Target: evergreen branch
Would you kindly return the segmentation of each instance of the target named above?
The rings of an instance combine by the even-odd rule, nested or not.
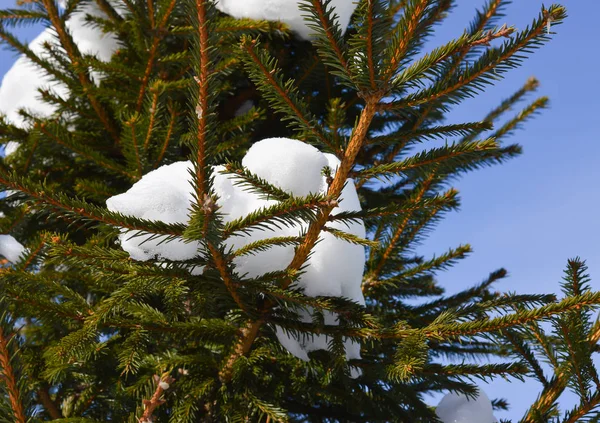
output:
[[[5,31],[0,25],[0,38],[15,50],[24,56],[34,64],[38,66],[46,72],[46,74],[50,75],[57,80],[66,84],[70,83],[67,77],[57,66],[53,65],[48,61],[41,58],[30,49],[28,45],[22,43],[13,35]],[[47,42],[43,47],[49,48]]]
[[[141,117],[139,113],[135,113],[128,119],[124,123],[125,126],[129,128],[129,135],[122,138],[121,143],[123,146],[123,154],[129,163],[134,160],[134,166],[137,171],[136,179],[141,179],[143,175],[143,167],[140,155],[140,148],[136,131],[136,127]]]
[[[524,364],[518,363],[497,363],[481,365],[467,364],[454,364],[444,365],[432,363],[423,367],[422,374],[443,375],[447,377],[456,377],[471,376],[479,379],[494,378],[498,376],[506,377],[511,376],[523,381],[523,376],[530,371]]]
[[[280,229],[280,224],[287,226],[300,225],[304,223],[315,221],[315,212],[330,205],[331,201],[325,198],[321,195],[315,195],[302,198],[294,197],[292,199],[280,202],[271,206],[264,207],[243,217],[230,222],[224,226],[222,234],[224,238],[241,233],[248,234],[255,229],[262,229],[272,225]]]
[[[497,75],[501,72],[520,63],[524,57],[516,54],[520,52],[528,52],[547,39],[545,33],[547,23],[556,24],[561,22],[567,14],[562,6],[552,6],[543,15],[533,23],[532,27],[521,32],[510,42],[505,43],[502,47],[488,50],[473,66],[453,76],[448,83],[443,81],[417,93],[410,95],[403,99],[379,104],[378,109],[382,111],[389,110],[405,109],[432,102],[441,98],[450,96],[459,97],[473,91],[472,85],[480,87],[493,79],[485,77],[490,71],[495,70]]]
[[[503,6],[507,5],[509,2],[509,0],[489,0],[481,12],[478,10],[475,18],[470,27],[469,32],[473,34],[484,30],[492,24],[493,24],[492,19],[499,13]]]
[[[209,241],[207,244],[214,261],[216,267],[226,288],[239,308],[243,311],[247,312],[247,308],[244,303],[241,297],[237,291],[239,285],[233,279],[233,277],[229,269],[228,264],[223,254]]]
[[[108,211],[107,209],[96,206],[76,198],[70,198],[66,195],[49,193],[45,185],[32,182],[14,175],[7,174],[5,170],[0,170],[0,184],[8,188],[22,192],[40,204],[54,210],[60,211],[62,216],[71,220],[83,220],[100,222],[115,227],[119,227],[140,232],[146,232],[157,235],[164,235],[170,237],[177,237],[182,235],[185,228],[183,224],[167,224],[155,221],[151,221]]]
[[[542,391],[533,405],[528,410],[526,414],[518,423],[539,423],[539,416],[547,416],[549,411],[553,408],[556,402],[567,386],[569,376],[567,372],[563,369],[554,376]]]
[[[241,35],[243,35],[254,32],[259,33],[265,33],[282,32],[288,28],[284,23],[278,21],[258,20],[241,18],[237,19],[229,17],[226,17],[218,20],[213,32],[220,33],[225,33],[235,39],[238,40]]]
[[[485,129],[491,129],[492,124],[502,115],[509,110],[527,94],[536,90],[539,86],[539,82],[536,78],[530,77],[523,86],[512,95],[506,99],[502,101],[500,105],[493,109],[482,121],[486,123],[491,127],[487,128],[481,128],[481,130],[467,134],[462,138],[460,142],[468,142],[473,140]]]
[[[334,73],[341,78],[341,80],[354,89],[353,76],[346,58],[346,46],[344,45],[342,33],[340,27],[333,19],[334,9],[330,5],[332,0],[304,0],[298,4],[301,11],[307,12],[306,17],[311,19],[308,25],[315,33],[315,38],[312,43],[318,48],[318,53],[324,64],[339,71]]]
[[[174,130],[177,117],[177,112],[173,106],[170,111],[169,123],[167,129],[161,149],[153,165],[153,167],[155,170],[162,161],[167,150],[173,135]]]
[[[490,0],[486,8],[484,13],[479,13],[478,18],[472,27],[470,33],[472,35],[484,30],[487,24],[497,12],[501,5],[506,0]],[[449,81],[460,66],[470,51],[469,47],[461,50],[448,70],[444,74],[441,81],[445,83]],[[436,107],[436,102],[428,102],[418,117],[411,126],[412,131],[417,130]],[[385,162],[391,162],[404,147],[406,143],[399,143],[386,155]],[[372,156],[378,152],[378,149],[374,149],[371,154]]]
[[[275,237],[269,238],[262,240],[255,241],[242,247],[237,250],[233,251],[232,257],[237,257],[247,255],[252,255],[257,254],[264,251],[268,251],[271,247],[276,246],[297,246],[302,242],[303,238],[299,236],[282,236],[280,237]]]
[[[267,416],[266,422],[270,423],[271,421],[276,422],[288,423],[290,421],[285,410],[268,403],[258,398],[249,390],[247,390],[246,394],[250,400],[251,404],[260,410],[260,414],[259,419],[262,420],[261,418],[263,415]],[[248,418],[251,416],[247,416]]]
[[[548,304],[538,308],[530,310],[524,310],[519,313],[510,314],[495,318],[478,321],[465,322],[454,325],[436,325],[435,323],[425,328],[424,332],[428,338],[439,339],[446,339],[450,337],[465,336],[472,336],[487,332],[495,332],[499,330],[516,326],[520,326],[533,321],[539,321],[574,310],[578,310],[584,307],[596,306],[600,304],[600,292],[593,293],[591,292],[576,296],[566,298],[559,302]]]
[[[245,62],[251,77],[265,97],[272,105],[275,110],[280,112],[284,115],[283,119],[291,121],[299,129],[308,133],[318,143],[326,146],[335,151],[330,141],[316,123],[306,104],[300,98],[293,80],[283,81],[281,69],[277,68],[275,60],[268,57],[264,51],[257,52],[258,41],[243,36],[241,46],[245,53]]]
[[[369,127],[376,112],[376,104],[380,99],[376,96],[366,98],[366,104],[354,129],[343,158],[329,187],[327,195],[331,198],[337,199],[341,193],[358,154],[365,143]],[[335,201],[320,210],[315,221],[310,224],[303,242],[297,248],[293,259],[286,271],[291,274],[299,270],[306,261],[320,234],[337,202]],[[257,320],[249,321],[247,325],[243,330],[239,340],[219,373],[221,382],[230,382],[233,372],[233,367],[238,358],[242,357],[249,352],[265,320],[264,317]],[[293,280],[289,279],[283,282],[281,286],[284,290],[289,287]],[[267,303],[263,310],[263,317],[268,311],[272,305]]]
[[[465,258],[468,254],[472,252],[471,246],[467,244],[468,245],[462,245],[436,257],[435,256],[431,259],[425,262],[421,263],[402,271],[400,274],[403,277],[410,277],[425,273],[432,274],[440,270],[446,270],[458,262],[458,260]]]
[[[510,343],[521,358],[528,363],[533,373],[544,387],[548,386],[549,382],[546,377],[540,363],[537,359],[534,352],[532,351],[530,347],[515,331],[508,329],[501,332]]]
[[[196,130],[195,160],[194,161],[196,197],[199,201],[203,200],[208,193],[208,181],[206,177],[206,168],[208,163],[207,148],[208,115],[210,110],[209,97],[209,81],[211,74],[209,67],[210,63],[209,24],[207,13],[208,0],[194,0],[196,9],[197,29],[197,35],[199,54],[197,67],[198,71],[195,78],[198,88],[197,104],[195,108]]]
[[[369,77],[370,84],[371,90],[377,90],[376,77],[376,71],[374,61],[374,46],[375,40],[373,35],[374,31],[374,13],[375,1],[368,1],[366,4],[366,8],[365,12],[367,24],[366,26],[367,32],[365,39],[365,42],[367,46],[366,52]]]
[[[412,213],[408,213],[396,228],[392,237],[388,244],[388,245],[378,261],[377,265],[368,272],[368,276],[364,279],[367,281],[363,284],[363,290],[368,289],[379,277],[387,260],[391,255],[397,242],[404,231],[410,220]],[[420,184],[414,199],[414,203],[420,203],[426,193],[430,188],[434,178],[434,172],[427,179]],[[373,256],[375,254],[373,249],[372,254]]]
[[[387,146],[401,144],[404,146],[410,141],[414,143],[426,140],[431,140],[454,136],[469,136],[480,133],[485,130],[492,129],[492,124],[486,120],[479,122],[475,122],[454,124],[409,130],[403,130],[392,133],[388,135],[383,135],[369,139],[368,145]]]
[[[106,157],[95,149],[75,141],[72,139],[72,135],[61,126],[56,124],[38,121],[34,127],[51,140],[57,144],[65,147],[87,160],[109,171],[126,177],[132,181],[137,181],[139,177],[130,173],[117,163]]]
[[[379,242],[366,239],[346,232],[341,230],[325,226],[323,229],[323,231],[330,233],[337,238],[344,241],[349,243],[363,246],[373,248],[379,247]]]
[[[520,153],[521,149],[516,145],[500,148],[496,141],[492,139],[461,144],[456,143],[442,147],[430,149],[398,162],[376,165],[357,172],[357,176],[366,179],[386,177],[397,175],[408,174],[409,172],[424,173],[430,172],[434,166],[441,176],[476,169],[484,165],[489,165],[495,163],[500,163],[508,157],[514,156]]]
[[[44,21],[48,20],[48,15],[39,11],[19,9],[6,9],[4,10],[0,10],[0,23],[4,26],[11,26],[15,27],[21,25],[25,23],[32,24],[38,24]]]
[[[403,15],[398,23],[398,29],[396,34],[392,37],[392,41],[389,48],[390,52],[385,56],[389,57],[385,72],[384,80],[390,80],[401,65],[403,60],[408,52],[411,45],[414,41],[414,35],[418,28],[421,20],[424,16],[427,9],[430,4],[430,0],[410,0],[404,9]]]
[[[108,112],[93,94],[93,83],[81,63],[82,57],[80,52],[72,37],[68,32],[63,22],[60,17],[54,0],[41,0],[48,14],[54,28],[56,30],[62,46],[65,50],[72,64],[75,68],[80,83],[98,117],[105,128],[117,144],[119,143],[119,132],[110,116]]]
[[[107,0],[95,0],[95,2],[106,16],[108,16],[111,20],[119,23],[123,21],[123,19],[120,14],[116,11],[112,4]]]
[[[232,175],[237,181],[233,184],[242,187],[247,191],[259,195],[260,198],[268,200],[284,201],[288,201],[292,199],[292,196],[287,192],[270,183],[254,174],[242,166],[238,163],[229,162],[224,165],[225,169],[222,173]]]
[[[504,137],[511,134],[514,130],[518,128],[519,124],[523,123],[537,113],[541,109],[546,108],[549,100],[547,97],[540,97],[526,107],[516,116],[507,122],[490,136],[496,140],[499,140]]]
[[[442,310],[458,307],[471,299],[481,298],[485,294],[486,294],[490,286],[497,281],[506,277],[508,272],[504,269],[500,269],[494,272],[493,272],[482,282],[468,289],[454,295],[447,297],[438,299],[421,305],[413,309],[413,313],[417,315],[421,315],[435,310],[437,314]]]
[[[155,391],[150,399],[151,400],[144,400],[143,403],[145,409],[142,415],[139,419],[139,423],[151,423],[154,421],[152,417],[155,409],[161,405],[165,403],[165,402],[162,398],[165,391],[169,389],[171,384],[176,380],[166,373],[161,376],[156,378],[157,385]]]
[[[152,39],[152,43],[148,53],[148,58],[146,68],[142,79],[137,101],[136,110],[139,114],[141,110],[146,90],[149,83],[159,45],[161,40],[164,36],[166,31],[165,27],[176,4],[176,0],[170,0],[170,1],[157,27],[155,27],[154,16],[152,9],[149,10],[149,15],[151,19],[151,31],[153,35]],[[147,3],[151,5],[151,0]]]
[[[153,131],[155,126],[155,120],[157,112],[158,102],[159,95],[157,89],[151,89],[152,94],[152,98],[151,103],[149,110],[150,118],[148,123],[148,127],[146,135],[143,146],[144,150],[147,150],[151,140]]]
[[[392,84],[396,90],[400,90],[405,84],[409,83],[413,86],[418,86],[421,79],[428,77],[431,74],[436,76],[439,72],[435,66],[458,54],[463,55],[465,51],[468,51],[476,46],[487,45],[495,39],[503,37],[508,37],[514,32],[514,28],[504,26],[496,30],[491,30],[484,32],[477,33],[472,35],[467,33],[463,34],[459,39],[454,40],[443,46],[435,49],[405,69],[392,80]]]
[[[0,326],[0,366],[4,384],[5,383],[10,403],[15,420],[15,423],[26,423],[28,420],[21,399],[21,394],[18,385],[16,376],[11,363],[12,359],[12,355],[9,350],[9,343],[14,335],[15,334],[5,334],[4,329]]]
[[[565,417],[562,423],[573,423],[582,422],[585,416],[600,406],[600,390],[597,390],[591,397],[587,398],[577,407],[569,412]],[[596,411],[595,417],[597,420],[599,416]],[[590,420],[591,423],[594,420]]]

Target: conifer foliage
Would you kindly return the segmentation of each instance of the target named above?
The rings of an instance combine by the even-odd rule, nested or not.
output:
[[[517,29],[501,21],[507,0],[488,0],[461,36],[427,52],[424,45],[452,9],[453,0],[300,0],[296,16],[272,18],[277,3],[295,6],[296,0],[270,0],[264,14],[232,16],[243,3],[230,0],[28,0],[0,12],[0,39],[20,55],[28,91],[11,88],[11,99],[35,91],[25,102],[1,98],[0,140],[10,151],[0,162],[1,209],[0,330],[0,416],[3,421],[111,422],[362,421],[435,422],[454,417],[425,403],[428,392],[477,397],[486,417],[466,411],[474,423],[492,423],[491,409],[507,408],[506,400],[487,401],[472,383],[473,379],[532,378],[541,382],[540,396],[520,421],[598,421],[600,379],[591,357],[598,348],[600,325],[593,315],[600,293],[590,291],[583,261],[569,260],[561,300],[550,294],[522,295],[497,293],[492,285],[507,274],[501,268],[466,291],[447,296],[435,276],[469,254],[471,247],[464,244],[430,258],[417,255],[414,249],[444,215],[459,208],[458,192],[449,183],[466,172],[506,161],[520,153],[520,146],[506,143],[507,136],[548,104],[544,96],[518,107],[539,85],[533,78],[486,116],[474,115],[471,122],[449,122],[446,114],[497,81],[548,40],[567,14],[563,6],[542,7],[529,27]],[[29,46],[18,41],[19,27],[36,22],[47,26],[42,38]],[[558,407],[561,394],[569,389],[580,397],[580,404],[567,412]],[[347,268],[360,266],[355,292],[343,291],[350,283]],[[288,159],[275,160],[278,138],[290,146]],[[291,187],[308,177],[317,182],[308,193]],[[123,209],[113,205],[133,192],[142,194]],[[336,277],[341,277],[341,293],[322,289]],[[236,197],[257,205],[242,211]],[[298,163],[297,150],[314,159]],[[144,210],[144,200],[162,207]],[[254,259],[252,272],[241,264]],[[360,251],[352,260],[344,251]],[[338,19],[353,14],[348,25]]]

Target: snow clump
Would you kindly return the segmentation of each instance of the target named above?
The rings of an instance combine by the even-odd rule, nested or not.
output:
[[[492,404],[490,400],[483,390],[479,389],[475,398],[470,398],[463,394],[456,393],[452,392],[443,397],[436,409],[436,416],[444,423],[496,423],[497,419],[494,417]]]
[[[322,174],[323,168],[329,167],[334,175],[341,162],[332,154],[324,154],[312,146],[297,140],[282,138],[271,138],[255,143],[248,151],[242,162],[244,168],[261,178],[294,196],[306,196],[310,194],[326,194],[328,187],[326,179]],[[193,165],[188,161],[163,166],[147,174],[128,191],[107,200],[109,210],[153,221],[187,224],[190,218],[188,214],[194,200],[190,173]],[[296,283],[309,296],[326,296],[345,297],[364,306],[365,302],[361,288],[365,260],[364,247],[344,241],[327,232],[323,232],[308,261],[304,272]],[[277,200],[271,200],[243,188],[235,175],[224,173],[224,166],[215,166],[212,173],[214,192],[217,196],[218,212],[226,224],[258,210],[277,204]],[[132,237],[131,231],[123,230],[119,237],[121,246],[134,259],[142,261],[152,259],[189,260],[203,252],[199,242],[185,242],[181,239],[165,242],[163,237],[148,240],[150,234]],[[268,272],[282,271],[290,264],[294,256],[294,247],[278,245],[257,253],[237,256],[233,261],[237,273],[252,279]],[[283,236],[300,236],[308,227],[308,223],[299,223],[294,225],[254,229],[225,239],[225,247],[236,250],[256,241]],[[309,336],[299,339],[277,327],[277,338],[286,349],[300,359],[308,360],[308,353],[318,349],[327,349],[330,338],[324,335]],[[360,211],[360,204],[353,180],[348,179],[339,199],[339,205],[331,212]],[[367,237],[363,221],[355,221],[349,224],[330,222],[327,226],[363,238]],[[348,359],[360,359],[360,344],[346,340],[346,354]],[[312,310],[299,310],[300,319],[304,322],[312,322]],[[337,316],[326,311],[325,325],[338,325]]]
[[[39,89],[49,89],[54,95],[64,98],[68,97],[68,88],[60,82],[54,80],[47,74],[45,70],[34,63],[24,55],[21,55],[3,77],[0,87],[0,114],[5,115],[9,123],[22,128],[26,128],[26,123],[23,117],[18,113],[21,108],[32,114],[44,117],[52,115],[56,109],[54,105],[42,101]],[[99,28],[92,26],[86,22],[86,15],[105,18],[104,13],[98,9],[94,2],[89,2],[74,12],[66,22],[67,27],[82,54],[94,55],[102,61],[108,61],[119,46],[116,37],[111,34],[104,34]],[[42,59],[52,61],[44,45],[57,45],[58,41],[52,28],[45,28],[29,45],[30,51]],[[19,143],[9,142],[5,149],[5,156],[16,152]],[[101,77],[98,73],[92,73],[92,79],[97,83]]]
[[[310,40],[314,34],[314,30],[312,30],[304,19],[304,17],[307,13],[299,9],[299,0],[217,0],[216,6],[221,11],[232,16],[237,19],[247,18],[257,20],[279,21],[286,24],[304,40]],[[356,0],[333,0],[328,6],[334,9],[334,13],[337,17],[337,21],[343,34],[349,25],[350,19],[358,3]]]
[[[20,243],[11,235],[1,234],[0,237],[0,255],[6,258],[9,262],[13,263],[17,262],[22,255],[26,252],[26,248]]]

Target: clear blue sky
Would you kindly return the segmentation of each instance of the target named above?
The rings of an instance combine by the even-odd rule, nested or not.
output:
[[[451,117],[452,122],[472,121],[483,117],[486,112],[521,86],[529,76],[535,75],[541,82],[540,94],[550,96],[550,109],[545,111],[510,140],[524,146],[524,155],[506,164],[472,173],[455,184],[461,192],[462,208],[460,212],[448,216],[431,235],[419,251],[426,255],[442,252],[461,243],[470,243],[476,251],[460,264],[438,277],[451,293],[480,281],[491,271],[501,267],[507,268],[511,276],[497,288],[524,293],[556,292],[567,259],[578,255],[587,260],[596,290],[600,288],[600,247],[597,242],[600,232],[599,193],[600,167],[597,163],[600,158],[600,119],[597,102],[600,97],[598,74],[600,60],[597,55],[600,33],[597,28],[600,17],[600,0],[563,0],[570,17],[554,31],[558,32],[551,43],[535,53],[522,67],[509,73],[506,79],[490,89],[482,97],[464,103]],[[541,387],[535,383],[527,383],[499,381],[484,387],[490,397],[502,397],[510,400],[512,411],[497,416],[518,420],[527,406],[532,403]],[[459,35],[472,18],[474,10],[483,4],[485,0],[458,0],[459,4],[443,26],[439,27],[432,47]],[[504,21],[523,29],[541,9],[541,0],[515,0],[508,9]],[[9,68],[16,56],[11,52],[0,50],[0,77]],[[20,33],[23,39],[31,40],[39,30],[23,28]],[[14,0],[0,0],[0,8],[14,5]]]

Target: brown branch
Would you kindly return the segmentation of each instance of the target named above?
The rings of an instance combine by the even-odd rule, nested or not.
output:
[[[20,266],[22,269],[26,269],[40,252],[46,243],[44,236],[42,236],[39,243],[38,244],[29,254],[27,260]]]
[[[321,0],[310,0],[313,6],[318,15],[321,24],[326,34],[328,40],[330,44],[334,50],[338,61],[342,66],[348,76],[352,79],[352,75],[349,68],[348,63],[345,57],[341,48],[337,42],[335,38],[333,33],[333,29],[330,25],[326,17],[325,9]]]
[[[576,423],[581,421],[586,415],[597,407],[600,402],[600,391],[596,391],[592,397],[587,399],[585,403],[580,406],[577,410],[570,415],[568,419],[563,421],[563,423]]]
[[[363,289],[365,289],[376,284],[375,282],[378,278],[386,262],[394,250],[396,244],[409,222],[413,214],[407,214],[403,221],[401,223],[396,229],[390,242],[373,272],[368,276],[367,280],[363,285]],[[435,177],[435,172],[432,172],[430,176],[423,182],[418,192],[415,202],[417,203],[421,201],[423,197],[429,189]]]
[[[137,175],[136,179],[141,179],[143,173],[141,160],[138,145],[136,130],[136,119],[135,117],[125,122],[125,126],[129,126],[131,134],[131,141],[132,143],[136,161]],[[136,116],[139,117],[139,115]]]
[[[36,125],[36,128],[40,130],[43,134],[47,136],[56,143],[65,147],[83,157],[104,168],[121,174],[134,181],[138,180],[139,178],[123,169],[119,168],[119,167],[108,162],[103,162],[99,161],[77,148],[72,145],[67,144],[46,129],[46,123],[41,123]]]
[[[82,58],[81,54],[73,40],[66,30],[65,26],[60,17],[54,0],[41,0],[49,16],[50,20],[60,39],[62,48],[64,48],[72,64],[76,69],[77,75],[82,87],[88,98],[92,107],[103,125],[118,145],[120,141],[119,133],[107,112],[96,97],[92,94],[93,84],[87,72],[83,70],[80,62]]]
[[[249,40],[241,45],[242,46],[262,72],[269,83],[278,93],[281,99],[283,99],[299,120],[317,137],[326,145],[334,151],[337,150],[317,128],[309,122],[302,112],[296,105],[288,95],[288,94],[277,82],[273,76],[272,72],[264,66],[254,49],[257,40]]]
[[[144,96],[148,85],[153,68],[156,56],[161,39],[164,37],[165,31],[165,26],[175,6],[176,0],[171,0],[163,17],[159,23],[158,27],[155,27],[154,12],[152,5],[152,0],[148,0],[149,17],[151,22],[151,29],[153,33],[153,41],[149,53],[148,60],[138,96],[136,111],[140,113],[143,103]]]
[[[473,46],[472,43],[461,50],[449,70],[445,73],[444,80],[447,81],[460,65]],[[495,14],[502,1],[500,0],[496,0],[489,8],[483,18],[479,21],[479,25],[474,29],[474,33],[482,31],[487,23]],[[419,128],[434,108],[434,102],[429,102],[416,121],[411,127],[413,131]],[[384,159],[387,162],[391,162],[404,147],[410,139],[408,137],[404,142],[398,143]],[[366,181],[366,179],[362,179],[357,182],[357,188],[363,185]],[[381,151],[381,149],[373,148],[371,155],[374,155]]]
[[[337,200],[344,186],[358,154],[365,142],[369,127],[376,112],[376,105],[379,100],[377,96],[366,98],[366,104],[361,113],[358,124],[353,132],[343,158],[327,193],[331,200],[328,205],[320,209],[317,219],[310,224],[303,242],[296,250],[294,258],[286,270],[292,275],[305,263],[323,228],[328,221],[330,213],[337,205]],[[231,380],[234,364],[238,358],[247,354],[250,350],[262,326],[265,322],[266,315],[274,304],[267,302],[261,313],[263,317],[254,321],[249,321],[233,351],[226,361],[219,374],[221,382],[226,383]],[[289,278],[282,283],[282,288],[288,288],[293,280]]]
[[[26,423],[27,420],[23,405],[20,398],[20,393],[14,372],[11,363],[11,355],[8,347],[11,337],[12,336],[6,337],[2,328],[0,326],[0,365],[4,383],[5,383],[10,403],[16,423]]]
[[[155,120],[157,109],[158,97],[158,93],[154,91],[152,98],[152,103],[149,111],[150,113],[150,119],[146,136],[143,147],[145,151],[147,150],[152,134],[154,127]]]
[[[526,37],[519,43],[514,45],[512,49],[508,50],[500,57],[496,60],[483,67],[476,72],[466,73],[459,78],[457,82],[436,93],[432,93],[428,98],[418,98],[408,101],[394,101],[386,103],[380,103],[378,110],[383,111],[392,110],[401,105],[406,108],[415,107],[426,103],[430,103],[445,96],[470,83],[478,78],[515,54],[529,42],[534,38],[541,35],[545,29],[545,24],[549,18],[546,18]]]
[[[369,11],[367,13],[367,18],[368,22],[367,29],[367,58],[371,88],[373,90],[377,90],[377,85],[375,79],[375,68],[373,58],[373,28],[374,24],[373,19],[373,1],[369,1],[368,4]]]
[[[162,148],[158,156],[153,165],[153,168],[156,168],[161,162],[163,158],[170,143],[171,138],[173,133],[176,120],[178,115],[173,106],[171,113],[171,117],[170,115],[169,123],[163,144]]]
[[[199,50],[199,56],[200,62],[199,71],[195,78],[199,88],[198,97],[198,103],[196,107],[197,127],[196,173],[196,198],[200,201],[205,197],[206,181],[206,147],[207,115],[209,108],[208,97],[209,99],[208,84],[210,75],[209,70],[209,44],[208,23],[205,6],[206,0],[196,0],[196,6],[198,25]]]
[[[421,0],[416,6],[407,24],[406,30],[400,38],[397,48],[395,49],[390,61],[389,66],[383,79],[389,80],[394,74],[399,65],[401,60],[406,54],[410,45],[411,41],[413,41],[413,35],[417,28],[420,20],[429,4],[429,0]]]
[[[237,292],[237,285],[234,281],[229,271],[226,260],[220,252],[212,243],[208,242],[208,247],[211,254],[214,260],[217,269],[228,291],[234,300],[237,305],[242,311],[246,311],[246,308],[241,298]]]
[[[62,414],[60,410],[51,398],[50,396],[48,387],[45,385],[39,389],[37,393],[40,400],[42,404],[52,419],[59,419],[63,418]]]
[[[155,375],[155,379],[157,384],[156,389],[150,400],[143,400],[143,404],[145,409],[142,415],[139,420],[139,423],[152,423],[154,410],[166,402],[162,398],[164,392],[169,389],[171,384],[176,380],[166,373],[161,376]]]
[[[59,209],[79,215],[81,217],[86,218],[113,226],[128,229],[149,232],[160,235],[177,236],[181,236],[181,233],[177,231],[163,231],[149,230],[145,228],[132,225],[127,225],[125,222],[105,216],[96,214],[81,207],[73,207],[63,203],[56,199],[48,195],[43,191],[39,191],[33,190],[9,180],[4,177],[4,175],[0,174],[0,184],[4,185],[10,188],[20,191],[41,202]]]

